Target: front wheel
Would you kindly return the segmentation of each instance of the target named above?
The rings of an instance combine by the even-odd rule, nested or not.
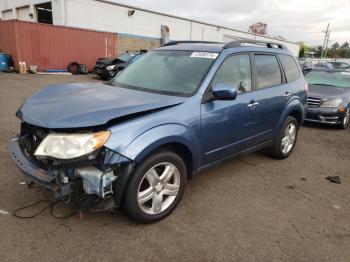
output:
[[[171,151],[166,150],[156,152],[143,161],[136,169],[129,181],[123,202],[124,208],[126,212],[131,218],[140,223],[149,223],[157,221],[164,218],[172,212],[180,201],[184,193],[186,184],[187,176],[186,167],[181,157]]]
[[[273,145],[271,146],[270,151],[270,155],[275,158],[280,159],[284,159],[288,157],[292,152],[295,146],[297,139],[298,132],[299,126],[297,121],[294,117],[290,116],[288,116],[284,122],[280,131]]]
[[[340,128],[345,129],[349,126],[350,118],[350,104],[346,109],[346,110],[342,119],[342,123],[340,124]]]

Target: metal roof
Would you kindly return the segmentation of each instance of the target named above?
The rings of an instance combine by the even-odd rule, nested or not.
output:
[[[142,8],[129,5],[123,4],[109,0],[94,0],[96,1],[105,3],[119,6],[132,9],[146,12],[165,16],[179,19],[187,21],[201,24],[209,26],[217,27],[242,33],[243,33],[254,36],[263,37],[267,39],[271,39],[277,41],[294,44],[299,44],[299,43],[286,40],[283,40],[265,36],[260,35],[252,33],[245,31],[239,30],[224,26],[215,24],[213,24],[201,21],[178,16],[160,12]]]

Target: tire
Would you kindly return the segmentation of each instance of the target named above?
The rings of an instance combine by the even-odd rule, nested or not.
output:
[[[73,74],[74,75],[78,75],[80,72],[80,64],[77,62],[73,62],[69,63],[67,67],[67,71]]]
[[[182,158],[173,152],[166,150],[162,150],[154,153],[141,162],[139,166],[137,166],[128,183],[123,199],[123,207],[129,217],[139,223],[152,223],[164,218],[170,214],[176,207],[180,201],[184,193],[187,180],[187,172],[185,164]],[[168,176],[164,173],[172,174]],[[171,171],[167,173],[166,170]]]
[[[88,66],[84,64],[80,64],[80,73],[84,75],[88,74],[89,72]]]
[[[350,119],[350,105],[347,106],[349,107],[347,107],[343,117],[342,118],[342,122],[339,127],[342,129],[346,129],[349,125]]]
[[[277,159],[284,159],[288,157],[292,152],[296,144],[299,128],[298,122],[297,121],[294,117],[290,116],[288,116],[285,120],[275,140],[273,145],[269,148],[269,152],[271,156]],[[294,131],[293,134],[295,134],[288,137],[286,134],[288,128],[289,131],[287,132],[291,133],[292,132],[291,128],[294,127]],[[286,143],[282,142],[286,140]]]

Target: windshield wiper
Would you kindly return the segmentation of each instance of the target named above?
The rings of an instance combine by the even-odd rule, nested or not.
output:
[[[322,84],[310,83],[310,85],[315,85],[328,86],[338,87],[338,86],[327,84]]]

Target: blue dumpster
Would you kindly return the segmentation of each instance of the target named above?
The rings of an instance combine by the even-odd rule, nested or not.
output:
[[[8,70],[9,68],[9,56],[7,54],[1,53],[0,54],[0,71]]]

